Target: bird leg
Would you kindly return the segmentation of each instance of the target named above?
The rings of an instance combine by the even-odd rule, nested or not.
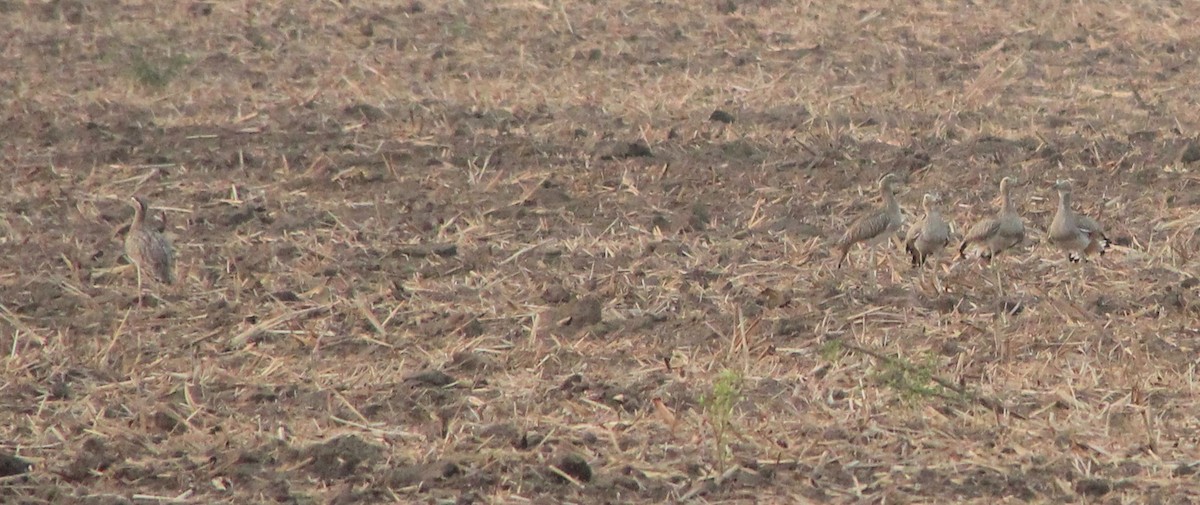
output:
[[[918,274],[922,288],[924,289],[925,285],[931,285],[935,293],[940,295],[940,291],[938,283],[938,278],[936,270],[937,266],[936,264],[930,264],[928,268],[924,268],[924,263]],[[932,276],[932,280],[930,280],[930,276]]]
[[[892,255],[888,254],[888,246],[892,245],[892,241],[886,241],[880,246],[882,249],[881,254],[880,265],[888,270],[885,274],[885,280],[887,281],[887,285],[891,285],[895,282],[894,273],[895,271],[892,259]]]
[[[893,284],[897,281],[896,274],[897,269],[896,269],[894,261],[894,254],[891,254],[891,250],[896,244],[896,239],[894,235],[889,237],[884,243],[884,261],[888,269],[887,276],[889,285]],[[901,242],[900,247],[904,246]]]
[[[872,284],[875,289],[878,289],[877,271],[878,267],[875,256],[875,247],[872,245],[868,245],[868,263],[870,266],[870,271]]]
[[[998,264],[996,269],[997,281],[997,289],[1001,299],[1005,296],[1003,284],[1002,272],[1003,268],[1002,266]]]
[[[925,269],[920,269],[917,273],[918,285],[924,290],[926,284],[929,284],[929,273],[925,273]],[[934,290],[937,291],[937,284],[936,282],[937,276],[934,276],[935,281],[934,284]]]
[[[135,261],[136,281],[137,290],[136,297],[139,306],[143,306],[142,289],[143,284],[141,267]]]

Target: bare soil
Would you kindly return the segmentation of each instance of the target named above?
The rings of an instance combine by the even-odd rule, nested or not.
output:
[[[1198,268],[1200,4],[1184,2],[886,2],[676,1],[144,2],[55,0],[48,2],[0,1],[3,190],[0,194],[0,365],[0,501],[7,503],[724,503],[1190,503],[1200,500],[1200,417]],[[986,266],[945,251],[917,271],[894,244],[872,266],[856,247],[846,268],[834,269],[829,246],[856,214],[877,202],[875,180],[888,171],[901,176],[901,204],[914,220],[924,192],[939,192],[958,231],[994,211],[998,180],[1009,175],[1029,232],[1026,243]],[[138,292],[120,240],[134,194],[147,196],[179,254],[179,283]],[[1097,261],[1074,266],[1042,239],[1057,202],[1050,186],[1058,178],[1074,178],[1076,208],[1103,221],[1116,247]],[[713,408],[724,383],[733,411]]]

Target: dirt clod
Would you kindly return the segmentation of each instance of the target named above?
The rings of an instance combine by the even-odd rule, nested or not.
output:
[[[641,140],[634,142],[617,144],[608,147],[601,152],[599,156],[601,160],[607,160],[640,157],[649,157],[653,156],[653,152],[648,144]]]
[[[384,111],[374,106],[360,103],[346,107],[343,111],[346,115],[357,119],[361,119],[369,121],[378,121],[386,119],[387,115]]]
[[[573,478],[577,481],[584,483],[590,482],[593,476],[592,469],[586,460],[578,454],[574,453],[569,453],[562,456],[555,465],[559,470]]]
[[[709,226],[711,220],[711,216],[709,206],[702,203],[698,202],[691,207],[690,212],[687,217],[687,223],[682,227],[685,231],[694,232],[698,232],[705,231]]]
[[[440,387],[444,387],[455,383],[456,379],[450,375],[440,370],[434,369],[429,369],[405,377],[405,381],[427,386]]]
[[[558,321],[560,325],[569,327],[578,328],[586,327],[602,321],[602,305],[601,301],[597,296],[591,295],[587,295],[565,306],[562,315]]]
[[[996,309],[998,313],[1002,313],[1011,316],[1020,315],[1025,309],[1025,304],[1022,300],[1005,299],[998,302]]]
[[[415,244],[413,245],[399,246],[393,249],[391,253],[392,257],[406,256],[416,258],[422,258],[431,256],[446,257],[451,257],[457,255],[458,251],[456,244]]]
[[[559,304],[567,302],[573,299],[575,296],[562,286],[558,284],[551,284],[544,289],[541,296],[544,302],[554,304]]]
[[[75,459],[63,469],[62,476],[69,481],[79,481],[85,479],[91,475],[93,471],[102,472],[122,460],[120,454],[101,439],[94,437],[90,437],[84,442],[80,451],[75,455]]]
[[[1180,156],[1180,162],[1189,164],[1200,160],[1200,143],[1193,141],[1187,144]]]
[[[759,297],[760,302],[764,307],[772,309],[780,308],[785,306],[791,301],[792,293],[778,290],[771,287],[767,287],[760,292]]]
[[[311,459],[305,468],[320,479],[332,481],[344,479],[352,476],[368,467],[379,458],[383,451],[381,447],[366,443],[356,435],[343,435],[324,443],[320,443],[310,446],[303,451],[304,456]]]
[[[436,481],[449,479],[461,474],[462,470],[459,465],[453,462],[442,461],[423,464],[409,465],[402,465],[390,471],[385,480],[388,486],[395,488],[402,488],[424,483],[430,484]]]
[[[797,316],[798,317],[787,317],[779,319],[775,322],[773,334],[777,338],[802,338],[811,335],[812,324],[806,318]]]
[[[723,123],[730,124],[734,122],[734,116],[727,112],[719,109],[712,112],[709,118],[710,121]]]
[[[212,14],[213,6],[212,2],[194,2],[188,6],[189,13],[195,16],[208,16]]]
[[[6,477],[26,473],[31,467],[30,463],[21,458],[9,453],[0,453],[0,477]]]
[[[1182,463],[1172,471],[1172,475],[1176,477],[1182,477],[1191,476],[1200,473],[1200,462],[1195,463]]]
[[[454,369],[469,372],[485,372],[494,370],[500,368],[501,364],[498,360],[484,353],[473,351],[461,351],[453,355],[450,362],[447,366],[448,369]]]
[[[1082,495],[1095,496],[1102,496],[1108,494],[1113,490],[1113,486],[1110,481],[1103,479],[1088,478],[1082,479],[1076,482],[1074,488],[1075,492]]]

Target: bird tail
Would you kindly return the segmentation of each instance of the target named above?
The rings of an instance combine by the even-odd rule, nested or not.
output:
[[[1103,256],[1112,243],[1105,234],[1101,234],[1099,240],[1099,255]]]
[[[964,239],[959,248],[959,250],[960,258],[965,259],[967,254],[965,252],[970,242]]]

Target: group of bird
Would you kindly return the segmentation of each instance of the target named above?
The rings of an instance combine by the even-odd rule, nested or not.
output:
[[[135,212],[124,242],[125,253],[136,269],[138,291],[140,296],[144,278],[149,277],[162,284],[172,284],[175,280],[175,252],[164,234],[145,223],[149,207],[145,198],[135,196],[130,198]],[[1093,254],[1103,255],[1110,243],[1099,223],[1087,216],[1078,214],[1071,209],[1071,183],[1066,180],[1057,180],[1054,187],[1060,197],[1057,212],[1048,231],[1048,241],[1066,253],[1069,261],[1077,262]],[[898,176],[888,173],[879,180],[882,204],[858,217],[835,244],[840,257],[837,265],[840,269],[853,245],[861,243],[867,245],[873,261],[875,245],[891,241],[903,225],[904,219],[894,191]],[[967,231],[959,248],[960,257],[965,258],[969,247],[974,246],[980,250],[979,256],[985,262],[1024,241],[1025,225],[1013,205],[1009,189],[1013,179],[1006,177],[999,182],[1000,209],[996,214],[978,222]],[[923,267],[928,257],[947,246],[951,238],[951,229],[938,210],[939,195],[926,193],[922,200],[924,216],[909,227],[903,243],[914,267]]]
[[[1058,179],[1053,186],[1059,197],[1057,212],[1047,232],[1048,241],[1067,255],[1069,262],[1076,263],[1096,254],[1103,255],[1111,243],[1100,224],[1092,218],[1075,212],[1071,207],[1071,181]],[[1009,186],[1016,181],[1004,176],[999,185],[1000,208],[997,213],[981,220],[971,227],[964,235],[958,251],[961,258],[966,258],[968,249],[974,247],[979,249],[979,256],[985,264],[1003,252],[1020,244],[1025,239],[1025,224],[1013,205]],[[851,248],[856,244],[864,244],[873,256],[875,245],[892,240],[905,222],[893,189],[899,178],[889,173],[879,180],[882,203],[854,220],[835,245],[839,255],[838,268],[845,262]],[[941,198],[936,194],[926,193],[922,200],[924,216],[910,225],[904,239],[905,250],[910,255],[913,267],[922,267],[929,256],[949,245],[951,237],[950,226],[941,215],[936,205]]]

